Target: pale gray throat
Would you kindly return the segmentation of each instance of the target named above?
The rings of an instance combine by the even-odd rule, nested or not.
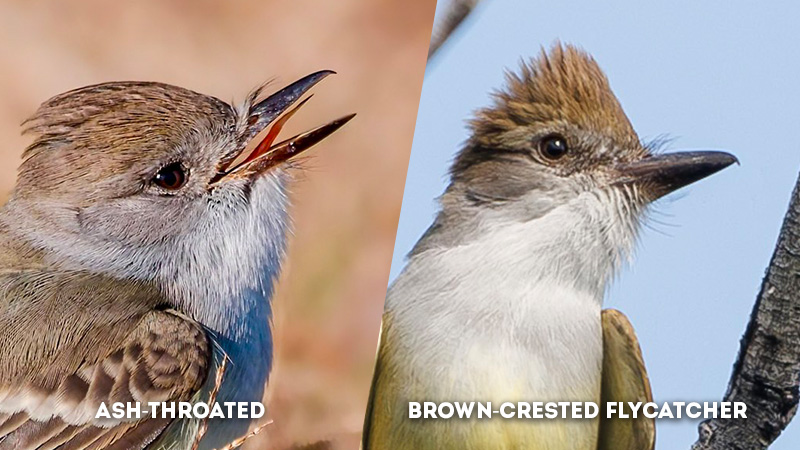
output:
[[[192,261],[175,261],[175,267],[184,269],[174,270],[170,267],[163,267],[160,281],[189,315],[223,337],[238,342],[245,342],[264,337],[259,335],[269,326],[274,285],[279,276],[289,227],[288,200],[285,191],[286,177],[281,174],[274,176],[270,174],[259,179],[251,186],[247,206],[234,213],[235,217],[211,218],[192,234],[200,239],[184,239],[179,245],[187,255],[192,253]]]
[[[113,240],[88,236],[75,219],[77,214],[64,203],[49,203],[30,199],[13,199],[3,208],[0,219],[8,229],[10,241],[26,242],[20,257],[30,258],[37,270],[89,271],[117,278],[155,283],[160,287],[169,306],[204,326],[213,342],[214,353],[226,355],[229,360],[216,401],[262,401],[272,365],[273,345],[271,330],[272,297],[281,266],[290,225],[286,187],[290,176],[282,169],[276,168],[254,181],[244,190],[242,185],[218,192],[212,207],[206,206],[205,213],[190,218],[193,222],[186,233],[153,245],[136,247]],[[250,419],[215,420],[202,444],[201,449],[220,448],[247,432]],[[208,379],[214,380],[216,368],[212,364]]]
[[[517,236],[518,245],[530,244],[531,252],[520,260],[508,261],[509,264],[532,263],[544,271],[559,267],[558,272],[548,275],[568,282],[602,292],[622,264],[630,258],[638,236],[644,205],[632,198],[634,194],[618,189],[585,189],[578,187],[571,195],[542,195],[541,190],[517,191],[518,195],[476,204],[471,191],[451,184],[440,200],[442,207],[433,223],[416,244],[409,255],[409,264],[429,259],[426,254],[441,255],[451,249],[476,244],[509,227],[515,228],[524,223],[527,231]],[[520,258],[519,252],[510,252],[508,257]],[[566,276],[564,272],[573,273],[574,277]]]
[[[106,274],[118,278],[156,282],[162,289],[170,303],[182,313],[196,320],[218,335],[233,342],[250,343],[268,350],[272,346],[269,334],[270,304],[275,281],[279,275],[289,226],[288,201],[285,190],[288,176],[281,170],[276,170],[252,182],[245,197],[235,189],[220,193],[223,208],[209,209],[195,225],[191,232],[154,246],[135,247],[108,240],[100,240],[82,235],[66,213],[62,222],[55,222],[45,214],[47,206],[39,202],[10,202],[4,209],[2,218],[12,233],[19,236],[44,255],[44,263],[55,270],[85,270]]]
[[[515,220],[524,221],[534,220],[543,216],[547,213],[548,209],[530,209],[522,202],[517,202],[527,191],[516,191],[513,196],[464,186],[451,185],[438,201],[442,206],[434,221],[427,229],[408,255],[412,257],[431,249],[445,249],[463,245],[477,239],[481,232],[487,218],[494,216],[514,216]]]

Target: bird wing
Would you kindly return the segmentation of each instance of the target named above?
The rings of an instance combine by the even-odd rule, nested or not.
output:
[[[373,423],[374,404],[381,367],[381,343],[383,332],[383,320],[379,332],[376,355],[375,365],[372,382],[370,388],[369,397],[366,409],[364,422],[362,431],[361,446],[361,450],[368,450],[370,447],[370,434]]]
[[[376,356],[375,367],[363,426],[361,442],[361,450],[370,450],[390,448],[394,450],[403,450],[419,448],[433,448],[429,441],[422,445],[418,440],[419,436],[410,435],[405,416],[398,409],[396,396],[398,387],[406,381],[398,375],[396,363],[391,357],[387,344],[393,335],[391,314],[387,312],[383,315]],[[404,388],[410,388],[407,384]]]
[[[208,371],[212,352],[206,332],[199,324],[173,310],[162,308],[162,298],[154,287],[142,283],[128,282],[81,272],[0,273],[0,438],[0,449],[27,450],[143,449],[152,442],[169,426],[173,419],[144,416],[140,419],[95,418],[102,402],[111,410],[112,402],[141,402],[144,411],[150,411],[147,402],[188,401],[202,386]]]
[[[613,309],[602,310],[603,344],[603,354],[601,399],[603,406],[608,402],[652,402],[652,395],[649,381],[644,364],[639,344],[631,324],[621,312]],[[639,418],[618,419],[601,418],[598,444],[598,450],[650,450],[654,449],[655,433],[655,421],[639,414]]]

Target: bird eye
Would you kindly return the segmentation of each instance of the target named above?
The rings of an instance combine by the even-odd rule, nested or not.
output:
[[[544,138],[541,142],[540,149],[543,156],[551,160],[556,160],[562,158],[568,151],[568,147],[566,141],[566,139],[561,136],[555,135]]]
[[[187,179],[186,172],[181,163],[175,163],[162,167],[153,178],[153,183],[162,188],[168,190],[175,190],[179,189],[185,185]]]

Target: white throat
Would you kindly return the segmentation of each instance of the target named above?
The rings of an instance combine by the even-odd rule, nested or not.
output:
[[[483,220],[485,227],[468,242],[447,248],[432,248],[414,255],[387,294],[386,310],[396,334],[393,343],[402,342],[400,350],[417,374],[416,379],[429,380],[428,391],[407,394],[437,397],[506,401],[513,398],[531,401],[592,400],[599,395],[602,342],[600,314],[606,283],[635,239],[633,217],[625,221],[613,196],[587,192],[541,217],[527,222]],[[444,376],[460,380],[446,392],[438,391],[443,384],[434,381]]]

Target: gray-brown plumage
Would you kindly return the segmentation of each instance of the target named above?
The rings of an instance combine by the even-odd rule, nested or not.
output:
[[[74,90],[47,101],[25,125],[36,137],[23,156],[18,183],[9,201],[0,214],[0,449],[189,449],[194,442],[198,421],[157,418],[126,419],[96,418],[101,403],[138,402],[148,411],[147,402],[197,401],[207,397],[221,357],[231,358],[217,401],[260,401],[271,365],[270,304],[273,281],[279,270],[287,227],[284,162],[337,130],[349,117],[275,144],[283,120],[277,119],[329,72],[317,72],[260,101],[256,92],[240,109],[203,94],[164,84],[135,82],[109,83]],[[247,431],[248,420],[212,421],[199,448],[220,447]],[[251,140],[272,123],[275,127],[250,154],[245,153]]]
[[[0,414],[0,449],[37,449],[55,448],[82,436],[91,436],[98,449],[121,440],[130,441],[129,433],[145,431],[146,435],[137,437],[147,442],[155,439],[170,421],[121,422],[105,429],[105,423],[92,421],[103,401],[109,405],[113,402],[188,401],[199,390],[205,379],[211,362],[211,345],[201,325],[173,310],[161,309],[168,304],[154,286],[141,282],[131,282],[81,271],[62,271],[17,265],[13,268],[7,266],[0,276],[0,345],[3,349],[3,365],[0,371],[0,403],[5,411],[20,410]],[[127,442],[122,448],[135,448],[135,442]]]

